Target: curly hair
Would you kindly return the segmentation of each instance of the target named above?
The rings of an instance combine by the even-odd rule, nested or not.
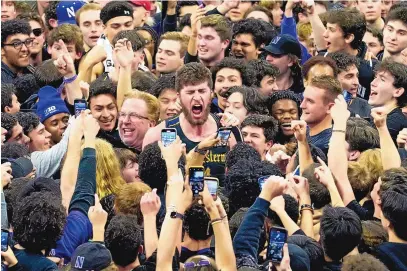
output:
[[[132,89],[136,89],[140,91],[147,92],[150,90],[157,80],[156,76],[152,73],[151,72],[139,71],[140,70],[133,72],[132,76],[131,77]]]
[[[247,116],[245,120],[242,122],[241,127],[242,129],[247,126],[251,126],[263,128],[264,130],[264,135],[266,139],[266,142],[270,141],[274,141],[277,134],[278,129],[278,125],[276,120],[273,117],[265,115],[256,114],[252,114],[252,115]]]
[[[222,94],[222,96],[226,97],[230,97],[231,95],[235,93],[239,93],[242,95],[243,99],[243,106],[246,108],[248,116],[250,114],[252,114],[267,115],[269,112],[267,108],[266,101],[267,101],[266,97],[255,88],[251,87],[241,86],[236,86],[229,88],[226,93]]]
[[[49,20],[51,19],[58,20],[56,10],[59,3],[59,1],[50,1],[48,7],[44,10],[45,18],[45,23],[48,29],[51,30],[54,28],[49,24]]]
[[[283,100],[289,100],[294,101],[298,108],[299,115],[301,115],[301,109],[300,104],[301,106],[301,100],[300,96],[292,91],[278,91],[271,94],[268,99],[268,109],[270,113],[272,112],[272,108],[274,104],[278,101]]]
[[[258,87],[262,86],[261,85],[261,81],[262,81],[264,77],[269,76],[275,78],[279,75],[279,71],[277,67],[274,66],[266,61],[262,59],[254,59],[256,60],[251,60],[247,62],[247,70],[251,71],[251,76],[254,75],[252,78],[253,78],[252,84]]]
[[[358,67],[359,69],[360,62],[358,58],[356,56],[350,55],[344,52],[333,52],[335,53],[328,54],[328,57],[332,58],[335,62],[338,68],[339,72],[340,73],[344,71],[348,71],[351,66],[355,65],[357,69]]]
[[[30,153],[29,154],[29,150],[27,146],[16,142],[5,142],[1,147],[1,156],[2,158],[6,158],[17,159],[21,157],[28,157]]]
[[[367,253],[362,253],[364,254],[350,255],[351,256],[345,258],[342,265],[342,271],[362,271],[366,270],[373,271],[388,271],[388,268],[378,259],[371,255]]]
[[[28,251],[37,253],[45,249],[46,251],[56,246],[56,242],[61,238],[66,219],[66,212],[61,203],[61,199],[57,197],[52,193],[46,192],[36,192],[26,197],[20,198],[20,201],[13,210],[13,216],[14,236],[16,241]]]
[[[237,35],[242,34],[248,34],[252,35],[256,48],[260,48],[262,44],[265,44],[268,38],[265,30],[263,24],[259,22],[260,21],[252,18],[248,18],[250,19],[245,19],[235,23],[233,27],[233,34],[232,38],[234,39]]]
[[[99,197],[102,198],[109,194],[115,194],[115,195],[119,192],[121,187],[125,182],[121,175],[120,169],[119,162],[113,149],[112,145],[106,141],[101,139],[96,139],[96,162],[97,160],[96,169],[96,191]]]
[[[29,36],[31,33],[31,28],[28,22],[28,21],[23,20],[19,19],[15,19],[4,22],[2,22],[1,27],[1,48],[3,48],[4,44],[9,36],[20,34],[24,34]]]
[[[49,47],[52,47],[54,43],[60,41],[58,40],[62,40],[65,44],[74,43],[75,47],[76,53],[83,53],[84,51],[83,41],[83,37],[82,33],[80,29],[77,25],[69,24],[62,24],[57,27],[50,32],[48,36],[47,42]]]
[[[288,194],[284,194],[281,196],[283,196],[285,203],[285,210],[289,217],[296,223],[297,223],[300,214],[299,211],[299,204],[297,200],[290,195]],[[270,209],[268,209],[268,214],[267,216],[271,221],[273,225],[279,226],[283,227],[283,223],[282,223],[280,218],[277,214],[277,213]]]
[[[7,132],[5,136],[5,141],[6,141],[11,138],[12,134],[12,130],[18,123],[18,122],[17,118],[13,115],[6,113],[2,113],[1,116],[1,127],[2,127],[7,130]]]
[[[221,61],[211,68],[212,78],[214,86],[216,83],[216,79],[217,73],[221,70],[225,68],[237,70],[240,74],[242,80],[242,84],[246,86],[251,86],[253,83],[254,73],[250,71],[243,60],[231,57],[225,57],[225,58],[221,60]]]
[[[1,87],[1,112],[5,112],[5,106],[12,107],[12,98],[16,91],[14,84],[2,84]]]
[[[40,123],[40,119],[39,118],[35,113],[31,112],[19,112],[15,115],[17,118],[19,123],[22,127],[25,135],[28,135],[32,131],[37,128]]]
[[[230,168],[234,165],[240,160],[252,160],[256,162],[261,162],[261,158],[259,153],[251,146],[246,143],[242,142],[238,142],[227,154],[226,157],[225,166],[226,168]]]
[[[209,88],[212,90],[213,88],[212,74],[211,74],[210,70],[200,63],[188,63],[177,70],[175,80],[175,88],[179,93],[185,86],[190,85],[196,85],[207,82]]]
[[[137,223],[137,217],[133,215],[125,215],[119,214],[112,218],[106,230],[105,235],[105,243],[106,247],[111,252],[112,258],[115,264],[122,267],[126,266],[134,262],[138,257],[140,247],[143,242],[143,238],[142,229]]]
[[[375,72],[376,74],[380,72],[389,72],[394,79],[393,86],[396,88],[403,88],[404,92],[400,96],[396,98],[397,100],[397,105],[400,107],[404,107],[407,103],[407,66],[403,64],[396,62],[390,58],[387,58],[384,60],[376,66]]]
[[[171,89],[175,90],[175,75],[170,75],[168,76],[163,76],[157,79],[153,85],[147,92],[153,95],[158,98],[162,93],[163,91],[167,89]]]
[[[195,202],[186,210],[184,215],[183,224],[182,223],[183,228],[193,240],[203,241],[209,239],[213,234],[213,230],[210,224],[211,220],[208,213],[206,212],[205,207],[200,204]]]
[[[17,178],[12,180],[12,182],[8,186],[4,188],[4,192],[5,200],[7,204],[7,217],[10,223],[13,221],[13,212],[14,208],[16,208],[18,202],[19,194],[20,194],[23,187],[26,186],[29,181],[31,181],[31,178],[21,177],[23,178]]]
[[[15,85],[17,98],[20,103],[24,103],[30,96],[38,92],[40,88],[38,87],[37,82],[33,74],[25,74],[14,79],[13,84]]]

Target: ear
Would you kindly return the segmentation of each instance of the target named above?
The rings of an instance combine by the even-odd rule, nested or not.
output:
[[[138,249],[138,254],[142,254],[144,252],[144,248],[143,245],[140,245]]]
[[[81,59],[81,58],[83,54],[82,52],[78,52],[77,54],[76,52],[76,56],[75,60],[77,60]]]
[[[222,44],[222,49],[225,49],[229,46],[230,40],[226,39],[228,40],[223,41]]]
[[[266,148],[268,152],[270,149],[273,145],[273,141],[268,141],[270,142],[266,142]]]
[[[353,41],[355,37],[354,34],[348,34],[347,38],[346,36],[345,38],[345,42],[348,44],[349,44]]]
[[[356,161],[359,157],[361,153],[359,152],[361,151],[355,150],[354,151],[350,151],[349,154],[350,154],[349,159],[349,161]]]
[[[1,48],[1,55],[2,57],[5,56],[6,53],[5,52],[4,48]]]
[[[50,56],[52,52],[52,46],[47,46],[47,51]]]
[[[9,106],[5,106],[4,111],[6,113],[10,113],[11,112],[11,108]]]
[[[149,126],[151,128],[156,126],[156,121],[150,121]]]
[[[263,44],[261,44],[259,48],[257,50],[257,55],[260,55],[262,53],[263,49],[265,46],[264,42]]]
[[[396,90],[393,95],[393,97],[398,98],[400,97],[404,94],[405,90],[405,89],[401,87],[401,88],[396,89]]]
[[[54,19],[49,19],[49,24],[52,28],[56,28],[58,25],[58,20]]]

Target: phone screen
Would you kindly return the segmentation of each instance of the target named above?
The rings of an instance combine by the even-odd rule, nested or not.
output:
[[[217,198],[218,182],[217,180],[207,179],[205,179],[205,182],[208,188],[209,192],[215,201]]]
[[[271,260],[273,262],[280,263],[283,257],[283,247],[286,242],[287,238],[287,232],[284,228],[273,227],[270,231],[269,241],[268,246],[267,255],[267,259]]]
[[[87,109],[87,105],[85,100],[75,100],[74,104],[75,116],[79,116],[81,113],[83,111]]]
[[[217,138],[219,138],[220,139],[219,146],[226,146],[228,142],[229,136],[230,138],[231,130],[229,129],[219,129],[218,131]]]
[[[294,169],[293,175],[296,176],[301,176],[300,172],[300,168],[299,164],[295,170]]]
[[[198,192],[202,192],[204,188],[204,172],[203,168],[190,168],[189,173],[189,182],[194,196],[196,196],[200,193]]]
[[[263,176],[258,178],[258,181],[260,188],[261,191],[263,188],[263,186],[265,182],[270,176]]]
[[[170,144],[176,140],[176,138],[177,134],[175,129],[163,129],[161,132],[161,140],[164,146],[166,147],[170,145]]]
[[[2,229],[1,234],[1,251],[5,252],[6,250],[7,252],[8,247],[8,243],[9,233],[7,231],[3,231]]]

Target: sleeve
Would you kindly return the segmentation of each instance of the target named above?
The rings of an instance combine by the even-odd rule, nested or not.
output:
[[[297,231],[292,234],[294,235],[301,235],[306,236],[305,232],[302,230],[301,229],[297,230]]]
[[[24,271],[24,267],[18,263],[12,267],[10,267],[9,266],[8,271]]]
[[[4,193],[5,192],[1,191],[1,228],[4,229],[8,229],[9,227],[7,212],[7,205],[5,199]]]
[[[294,18],[292,17],[288,18],[284,16],[283,20],[281,24],[281,34],[287,34],[293,37],[298,40],[298,38],[296,30],[296,23]],[[303,65],[311,56],[308,52],[307,48],[305,47],[300,43],[301,51],[301,65]]]
[[[248,258],[252,261],[251,265],[256,266],[257,264],[257,254],[259,245],[259,241],[261,232],[268,209],[271,203],[261,198],[257,198],[254,204],[250,208],[246,214],[243,221],[236,234],[233,241],[233,245],[235,252],[236,258],[238,263],[238,267],[241,266],[240,261],[244,259],[246,262]],[[247,263],[244,264],[247,266]]]
[[[215,8],[207,12],[206,13],[205,15],[207,16],[212,15],[224,15],[220,13],[217,8]]]
[[[400,115],[395,114],[394,116],[391,116],[387,118],[387,126],[390,134],[392,138],[394,143],[396,144],[396,142],[398,134],[403,128],[407,128],[407,127],[403,127],[403,123],[407,123],[406,122],[404,115]]]
[[[184,64],[186,64],[194,62],[199,62],[199,59],[197,55],[195,56],[190,55],[188,52],[186,52],[184,60]]]
[[[353,210],[359,217],[362,221],[371,220],[373,219],[373,213],[369,212],[369,211],[361,206],[356,200],[352,200],[346,207],[349,209]]]
[[[177,31],[177,15],[175,14],[173,15],[166,15],[166,16],[163,21],[163,33],[174,31]]]
[[[75,190],[72,197],[69,208],[69,212],[76,210],[81,211],[87,218],[87,214],[90,207],[94,205],[94,195],[96,192],[96,153],[95,149],[91,148],[85,148],[79,165],[78,174],[78,179],[76,185]]]

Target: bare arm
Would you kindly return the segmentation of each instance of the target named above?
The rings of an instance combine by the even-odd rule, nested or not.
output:
[[[146,255],[147,258],[149,258],[157,248],[158,244],[158,236],[157,231],[156,218],[157,214],[160,209],[161,204],[159,196],[158,197],[156,193],[157,189],[153,189],[153,191],[145,194],[141,199],[140,203],[141,211],[143,215],[144,227],[144,240]]]
[[[299,176],[293,176],[288,178],[290,183],[292,187],[299,197],[299,206],[307,205],[311,206],[311,201],[309,191],[309,184],[307,179]],[[300,227],[308,237],[314,238],[313,223],[313,211],[307,208],[305,208],[300,210],[301,214]]]
[[[307,143],[306,133],[306,129],[307,125],[305,121],[301,120],[297,120],[299,121],[292,121],[291,125],[294,132],[294,134],[298,142],[298,153],[299,157],[300,171],[301,173],[305,171],[309,166],[313,164],[313,160],[308,142]]]
[[[330,194],[332,206],[337,207],[345,207],[341,197],[336,186],[333,176],[330,170],[323,160],[318,157],[318,159],[322,166],[319,167],[315,169],[315,175],[320,182],[327,187],[328,190]]]
[[[197,49],[197,40],[198,30],[200,27],[200,20],[205,16],[205,12],[206,12],[205,8],[198,8],[196,12],[191,16],[191,29],[192,33],[188,44],[188,52],[191,56],[195,56],[198,54]]]
[[[117,102],[118,110],[120,111],[124,101],[125,94],[132,90],[131,83],[131,67],[134,56],[134,51],[133,53],[131,42],[126,39],[120,39],[116,44],[114,49],[114,53],[118,63],[120,66],[119,72],[119,76],[117,90]]]
[[[272,199],[270,205],[270,209],[271,209],[276,212],[276,213],[279,217],[284,227],[287,231],[289,236],[293,235],[296,231],[300,230],[300,227],[290,218],[285,210],[285,201],[283,197],[284,196],[279,196]]]
[[[321,20],[319,16],[315,11],[314,13],[315,7],[315,3],[313,6],[306,8],[309,20],[311,24],[314,36],[314,40],[318,51],[327,49],[326,48],[326,43],[323,36],[326,29]]]

